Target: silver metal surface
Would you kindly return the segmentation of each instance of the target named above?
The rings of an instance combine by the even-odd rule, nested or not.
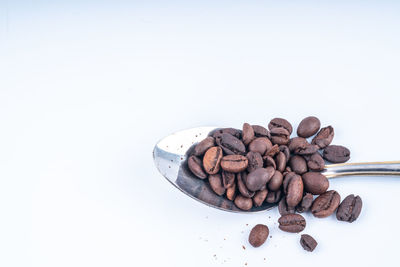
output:
[[[249,213],[258,212],[271,209],[278,204],[270,204],[265,202],[262,206],[253,208],[249,211],[243,211],[237,208],[232,202],[223,197],[216,195],[205,181],[197,178],[193,175],[187,167],[186,160],[195,144],[207,137],[212,132],[220,127],[200,127],[179,131],[164,138],[157,143],[153,151],[153,158],[156,166],[160,173],[172,184],[177,188],[189,196],[209,206],[223,210],[233,212]],[[391,162],[350,163],[326,165],[326,169],[324,170],[323,174],[330,178],[340,177],[352,175],[400,175],[400,161],[393,161]]]

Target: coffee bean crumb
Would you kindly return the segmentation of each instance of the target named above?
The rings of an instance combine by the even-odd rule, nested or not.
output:
[[[269,216],[269,219],[271,219],[271,216]]]
[[[266,259],[267,258],[264,258],[264,262]]]
[[[183,148],[183,145],[179,146],[182,148]]]
[[[244,251],[246,248],[243,244],[242,247]]]
[[[226,240],[226,238],[223,239]]]
[[[246,261],[245,266],[247,266],[247,262]]]
[[[269,237],[272,238],[272,235]]]
[[[245,225],[248,226],[248,224]]]
[[[170,164],[168,167],[169,168],[171,168]]]
[[[196,137],[198,137],[197,133],[195,136]]]

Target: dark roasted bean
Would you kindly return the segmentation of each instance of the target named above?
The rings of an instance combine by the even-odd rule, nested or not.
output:
[[[334,145],[330,145],[325,148],[323,152],[323,156],[326,160],[331,162],[334,163],[343,163],[349,160],[350,158],[350,150],[343,146]]]
[[[228,172],[226,171],[222,171],[222,180],[224,188],[228,188],[232,186],[235,182],[235,173]]]
[[[340,195],[334,190],[330,190],[319,196],[315,199],[312,205],[311,210],[312,214],[316,217],[320,218],[324,218],[330,216],[338,208],[340,201]]]
[[[210,147],[206,152],[203,158],[203,166],[205,171],[209,174],[214,174],[218,173],[220,168],[220,164],[223,154],[222,149],[219,147]]]
[[[291,134],[293,129],[291,124],[285,119],[281,118],[274,118],[269,122],[268,127],[270,131],[275,128],[282,128],[286,129],[289,133],[289,135]]]
[[[290,139],[290,133],[284,128],[273,128],[270,132],[271,136],[271,140],[273,144],[284,145],[288,144]]]
[[[270,134],[268,130],[262,126],[258,125],[252,125],[252,127],[254,131],[256,137],[265,137],[270,138]]]
[[[316,241],[313,237],[307,234],[302,234],[304,235],[301,235],[300,243],[304,250],[311,252],[315,249],[318,243]]]
[[[248,160],[245,156],[239,155],[229,155],[222,157],[220,164],[222,169],[229,172],[236,173],[243,171],[247,168],[248,164]]]
[[[248,239],[250,244],[254,247],[258,247],[265,243],[265,242],[267,239],[269,234],[269,230],[267,226],[262,224],[257,224],[251,231]]]
[[[248,159],[248,164],[247,171],[250,172],[254,171],[255,169],[262,168],[264,164],[263,159],[260,153],[251,151],[249,152],[248,152],[246,156]]]
[[[277,191],[281,186],[283,181],[283,177],[282,173],[278,170],[276,170],[274,174],[268,183],[268,188],[272,191]]]
[[[251,209],[253,205],[252,200],[251,198],[247,198],[239,194],[236,198],[235,197],[234,203],[238,208],[242,210],[246,210],[246,211]]]
[[[307,138],[317,133],[320,127],[320,121],[317,117],[311,116],[309,117],[307,117],[301,121],[297,129],[297,135],[301,137]]]
[[[255,139],[249,144],[249,150],[251,151],[260,153],[262,156],[268,150],[272,148],[272,144],[270,140],[268,138],[264,137],[259,137]]]
[[[313,145],[317,145],[320,149],[322,149],[328,146],[332,142],[334,135],[334,130],[332,126],[326,126],[328,127],[321,128],[321,129],[316,136],[312,139],[312,143]]]
[[[305,191],[310,193],[314,195],[318,195],[322,194],[326,192],[329,186],[329,182],[327,178],[322,174],[318,172],[307,172],[302,175],[304,186]]]
[[[302,156],[296,155],[290,158],[289,165],[291,167],[292,171],[300,175],[306,172],[307,172],[307,165],[306,161]]]
[[[210,148],[214,146],[215,146],[215,139],[212,137],[207,137],[196,145],[194,149],[194,153],[192,153],[196,156],[200,156],[204,155],[205,152]]]
[[[237,174],[237,184],[239,192],[245,197],[249,198],[253,197],[255,193],[254,191],[250,191],[247,187],[245,183],[247,176],[246,172],[242,172]]]
[[[303,197],[301,202],[300,202],[296,208],[296,211],[300,213],[306,212],[307,211],[311,208],[313,200],[313,195],[309,193],[306,193]]]
[[[264,187],[272,177],[275,171],[272,167],[269,167],[265,168],[259,168],[248,174],[246,179],[245,182],[247,188],[252,191],[257,191]]]
[[[264,190],[261,190],[257,192],[256,193],[253,198],[253,202],[255,207],[257,207],[261,206],[264,201],[265,200],[268,193],[268,190],[266,189],[262,189]]]
[[[293,207],[289,207],[286,202],[286,198],[284,196],[279,202],[278,206],[278,210],[281,216],[288,214],[292,214],[295,213],[295,208]]]
[[[207,175],[204,170],[202,164],[201,160],[198,157],[194,156],[190,156],[188,160],[188,166],[192,173],[197,177],[201,179],[203,179],[207,178]]]
[[[250,124],[246,123],[244,123],[243,126],[242,135],[242,139],[244,144],[247,145],[255,138],[255,135],[254,130]]]
[[[211,174],[213,175],[209,175],[208,179],[211,187],[213,191],[217,194],[221,196],[225,193],[225,189],[223,185],[222,186],[222,182],[221,175],[219,174]]]
[[[302,216],[298,214],[287,214],[282,216],[281,216],[278,221],[280,229],[287,232],[296,233],[300,232],[304,230],[306,226],[306,222],[303,216]]]
[[[286,175],[283,182],[284,193],[286,194],[286,202],[288,206],[293,207],[297,206],[297,204],[301,201],[303,194],[303,185],[302,178],[298,175],[293,172],[291,172],[287,174]]]
[[[362,207],[362,201],[360,197],[359,196],[355,196],[352,194],[346,197],[339,206],[336,215],[337,219],[341,221],[345,221],[351,223],[357,219],[361,211]]]

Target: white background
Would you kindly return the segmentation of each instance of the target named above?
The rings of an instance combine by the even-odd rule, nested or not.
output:
[[[320,244],[313,253],[305,252],[299,245],[299,234],[282,233],[277,227],[277,210],[252,215],[232,214],[203,206],[176,190],[157,172],[152,160],[152,148],[159,139],[180,129],[209,125],[241,126],[243,122],[266,125],[275,116],[288,118],[295,127],[304,116],[313,115],[320,117],[323,125],[333,124],[336,135],[333,143],[350,147],[353,161],[399,160],[399,116],[400,6],[388,1],[339,3],[334,5],[320,2],[225,2],[203,1],[199,3],[169,2],[123,3],[91,2],[1,1],[0,8],[0,266],[246,266],[326,263],[325,267],[339,264],[363,266],[398,266],[400,179],[391,177],[362,177],[337,179],[330,183],[343,197],[351,193],[361,195],[364,205],[361,217],[352,224],[337,221],[334,217],[318,219],[306,214],[307,226],[304,232],[313,235]],[[255,249],[249,246],[247,239],[251,227],[258,223],[268,224],[272,236],[262,247]]]

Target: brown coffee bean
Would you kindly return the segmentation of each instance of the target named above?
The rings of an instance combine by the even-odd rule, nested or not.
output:
[[[215,146],[215,139],[212,137],[207,137],[196,145],[194,149],[194,153],[192,153],[196,156],[200,156],[204,155],[205,152],[210,148],[214,146]]]
[[[290,139],[290,133],[284,128],[274,128],[270,131],[271,139],[271,140],[273,144],[284,145],[288,144]]]
[[[253,197],[255,193],[254,191],[250,191],[247,187],[245,183],[245,182],[247,178],[247,174],[246,172],[242,172],[237,174],[237,184],[239,192],[245,197],[249,198]]]
[[[206,152],[203,158],[203,166],[205,171],[209,174],[214,174],[218,173],[220,168],[220,164],[223,154],[222,149],[219,147],[210,147]]]
[[[188,159],[188,166],[192,173],[197,177],[201,179],[203,179],[207,178],[207,175],[203,169],[201,160],[197,157],[195,156],[190,156]]]
[[[296,233],[300,232],[304,230],[306,226],[306,222],[303,216],[302,216],[298,214],[287,214],[282,216],[281,216],[278,221],[280,229],[287,232]]]
[[[321,149],[322,149],[328,146],[332,142],[334,135],[334,130],[332,126],[326,126],[328,127],[321,128],[321,129],[315,137],[313,138],[311,143],[314,145],[316,145]]]
[[[339,206],[337,211],[336,216],[339,221],[345,221],[351,223],[357,219],[358,218],[362,208],[362,201],[360,197],[359,196],[355,196],[352,194],[346,197]]]
[[[239,194],[235,199],[234,202],[235,206],[242,210],[246,210],[246,211],[251,209],[253,205],[252,200],[251,198],[247,198]]]
[[[252,125],[252,127],[254,131],[256,137],[265,137],[270,138],[270,134],[268,130],[262,126],[258,125]]]
[[[300,243],[304,250],[311,252],[315,249],[318,243],[316,241],[313,237],[307,234],[302,234],[304,235],[301,235]]]
[[[271,178],[269,182],[268,183],[268,188],[272,191],[276,191],[281,187],[283,180],[283,176],[281,172],[277,170],[276,170],[274,174]]]
[[[307,140],[305,138],[299,137],[295,137],[290,140],[289,149],[292,152],[296,154],[303,155],[312,154],[318,151],[318,146],[309,144]]]
[[[264,244],[267,239],[269,234],[269,230],[267,226],[266,225],[258,224],[255,226],[254,226],[250,233],[249,238],[249,243],[254,247],[259,247],[263,244]]]
[[[268,190],[266,189],[262,190],[261,190],[256,193],[253,198],[253,202],[255,207],[257,207],[261,206],[264,201],[265,200],[268,193]]]
[[[304,189],[308,192],[314,195],[320,195],[326,192],[329,186],[329,182],[327,178],[322,174],[318,172],[307,172],[302,175],[302,177],[304,185]]]
[[[289,135],[291,134],[293,129],[291,124],[285,119],[281,118],[274,118],[269,122],[268,127],[270,131],[275,128],[282,128],[286,129],[289,133]]]
[[[309,117],[307,117],[301,121],[297,129],[297,135],[301,137],[307,138],[317,133],[320,127],[320,121],[317,117],[311,116]]]
[[[307,211],[311,208],[313,200],[313,195],[310,193],[306,193],[303,197],[301,202],[300,202],[296,208],[296,210],[298,213],[302,213]]]
[[[224,188],[228,188],[232,186],[235,182],[235,174],[230,172],[222,171],[222,181]]]
[[[294,172],[301,175],[302,174],[306,172],[307,172],[307,165],[306,161],[302,156],[296,155],[290,158],[289,165]]]
[[[311,210],[312,214],[316,217],[320,218],[324,218],[330,216],[336,210],[339,205],[340,201],[340,195],[334,190],[330,190],[319,196],[315,199],[312,205]]]
[[[260,153],[262,156],[268,150],[272,148],[272,144],[270,140],[268,138],[264,137],[257,137],[259,138],[255,138],[249,145],[248,149],[251,151]]]
[[[255,169],[262,168],[264,163],[261,154],[257,152],[249,151],[246,156],[248,160],[248,164],[247,171],[250,172],[254,171]]]
[[[219,174],[211,174],[213,175],[209,175],[208,179],[211,187],[214,192],[218,195],[222,196],[225,193],[225,189],[223,185],[222,186],[222,182],[221,175]]]
[[[284,192],[286,195],[286,202],[288,206],[292,207],[296,207],[299,202],[301,201],[303,194],[303,185],[302,178],[298,175],[293,172],[289,172],[285,177],[283,183]]]
[[[267,195],[267,197],[265,201],[270,204],[279,202],[283,194],[281,189],[280,189],[276,191],[269,191]]]
[[[325,166],[325,162],[322,157],[317,151],[316,153],[315,153],[311,155],[305,155],[305,157],[307,161],[307,165],[310,170],[315,171],[323,171]]]
[[[289,207],[286,202],[286,198],[284,196],[280,201],[278,205],[278,210],[281,216],[288,214],[294,214],[295,212],[295,208],[293,207]]]
[[[254,130],[250,124],[246,123],[244,123],[243,126],[242,135],[242,139],[244,144],[247,145],[255,138],[255,135]]]
[[[241,130],[233,128],[222,128],[217,130],[213,133],[213,137],[215,138],[219,137],[224,133],[226,133],[232,135],[237,138],[240,139],[242,134]]]
[[[280,171],[281,172],[283,172],[285,169],[287,161],[286,158],[285,154],[283,152],[279,152],[276,156],[275,159],[276,165],[276,169]]]
[[[226,195],[229,200],[233,201],[236,195],[236,183],[233,183],[232,186],[226,189]]]
[[[349,160],[350,158],[350,150],[343,146],[334,145],[330,145],[326,147],[323,152],[323,156],[326,160],[331,162],[334,163],[343,163]]]
[[[273,158],[269,156],[264,156],[263,158],[264,162],[264,166],[267,167],[271,166],[272,167],[275,169],[276,169],[276,164]]]
[[[242,154],[244,154],[246,150],[245,146],[241,140],[232,135],[227,133],[223,133],[222,135],[216,138],[216,142],[223,150],[227,155]]]
[[[252,191],[257,191],[264,187],[272,177],[275,171],[276,170],[271,167],[266,167],[268,168],[259,168],[248,174],[246,179],[245,182],[247,188]]]
[[[279,148],[281,152],[283,152],[286,158],[286,164],[289,161],[290,157],[290,151],[288,147],[289,146],[284,145],[280,145]]]
[[[248,164],[248,160],[245,156],[239,155],[229,155],[222,157],[220,164],[222,169],[229,172],[236,173],[244,171],[247,168]]]
[[[265,156],[268,156],[273,157],[279,152],[280,152],[279,146],[276,144],[274,145],[273,145],[270,149],[265,152]]]

